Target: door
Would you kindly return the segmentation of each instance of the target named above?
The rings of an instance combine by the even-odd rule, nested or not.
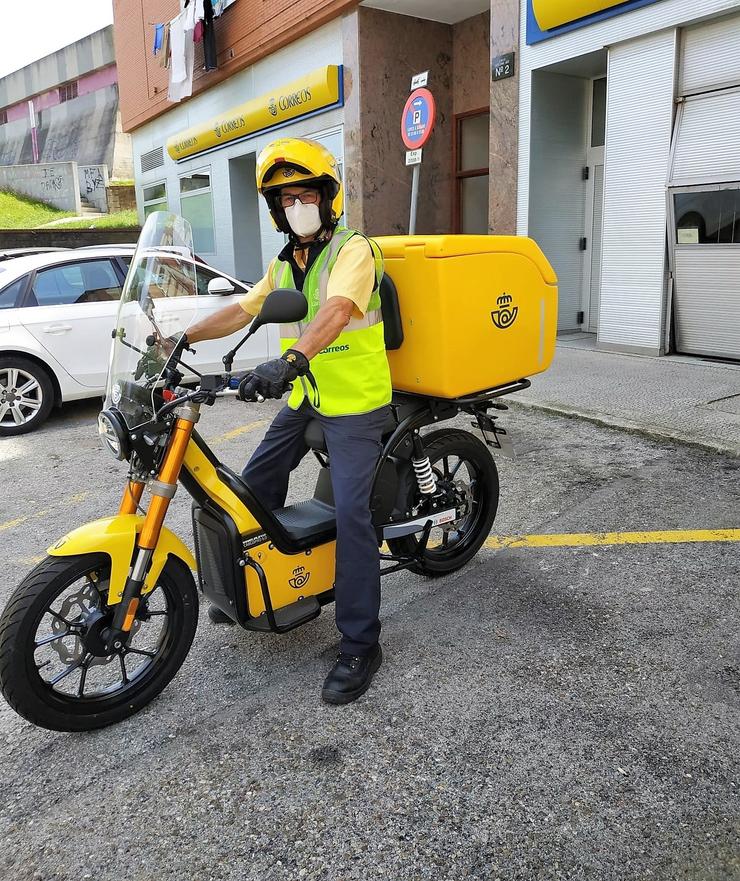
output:
[[[591,94],[591,130],[585,172],[587,176],[587,183],[584,240],[584,261],[582,307],[583,315],[582,330],[592,333],[597,333],[600,301],[604,179],[604,156],[606,113],[606,77],[593,80]]]
[[[16,311],[19,321],[77,382],[89,388],[104,389],[107,374],[112,332],[115,327],[117,311],[122,289],[120,277],[109,259],[94,259],[84,261],[63,263],[37,271],[31,285],[26,306]]]
[[[453,202],[453,232],[462,234],[487,235],[489,230],[489,132],[490,116],[489,111],[485,109],[458,115],[455,119],[454,161],[455,171],[455,190]]]

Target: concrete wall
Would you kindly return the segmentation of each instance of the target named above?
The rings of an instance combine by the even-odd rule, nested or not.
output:
[[[412,171],[405,166],[405,150],[400,137],[400,113],[409,94],[411,76],[429,69],[429,86],[436,97],[438,116],[434,135],[424,149],[417,230],[421,234],[445,233],[451,230],[452,194],[453,72],[452,67],[453,43],[452,26],[364,7],[360,7],[343,20],[344,53],[347,68],[345,121],[345,175],[349,201],[348,222],[371,235],[407,233],[408,229]]]
[[[40,162],[76,161],[81,164],[106,164],[113,177],[119,173],[114,164],[114,149],[116,145],[116,124],[118,113],[118,88],[114,85],[36,113]],[[0,128],[0,165],[32,164],[33,160],[31,133],[27,118],[6,124]]]
[[[75,162],[62,162],[53,164],[33,165],[0,166],[0,190],[10,190],[50,204],[63,210],[80,213],[80,203],[79,180],[77,166]]]
[[[108,210],[108,203],[106,189],[108,182],[108,173],[106,165],[78,165],[78,171],[80,194],[93,207],[105,214]]]
[[[113,41],[113,26],[108,26],[73,43],[0,79],[0,108],[8,107],[29,98],[46,92],[62,84],[82,77],[86,74],[116,62]],[[32,24],[29,20],[27,33],[19,34],[19,38],[33,42]],[[20,6],[12,12],[8,11],[9,15],[19,15],[21,10]],[[74,11],[70,9],[70,15],[74,15]]]

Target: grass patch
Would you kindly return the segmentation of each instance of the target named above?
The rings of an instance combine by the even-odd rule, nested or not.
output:
[[[134,186],[134,179],[114,179],[109,181],[108,185],[112,187],[123,186]]]
[[[87,220],[78,220],[60,225],[59,229],[102,229],[106,228],[121,229],[139,229],[139,224],[138,215],[136,210],[127,210]]]
[[[66,217],[73,216],[72,212],[66,212],[44,203],[17,194],[4,191],[0,191],[0,229],[15,229],[34,228],[46,223]]]

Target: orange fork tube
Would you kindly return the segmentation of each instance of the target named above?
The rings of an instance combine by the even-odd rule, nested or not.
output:
[[[119,509],[119,515],[132,514],[136,513],[137,508],[142,496],[145,484],[140,481],[127,481]]]
[[[173,485],[177,483],[187,447],[190,441],[194,427],[194,421],[178,418],[176,422],[172,437],[157,479],[163,483]],[[142,549],[153,550],[158,541],[162,525],[170,503],[170,499],[154,495],[147,511],[139,538],[138,547]]]

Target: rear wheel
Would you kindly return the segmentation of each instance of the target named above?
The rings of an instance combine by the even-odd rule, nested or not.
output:
[[[424,448],[430,460],[436,479],[438,491],[443,491],[449,500],[453,498],[462,515],[454,521],[432,529],[421,563],[416,563],[409,567],[411,571],[433,577],[439,577],[457,570],[472,559],[488,537],[497,512],[499,493],[499,481],[496,465],[487,447],[476,437],[468,432],[456,429],[443,429],[423,436]],[[388,546],[396,556],[411,556],[418,554],[420,538],[418,534],[388,541]],[[406,510],[423,513],[424,499],[413,481],[410,486]]]
[[[34,724],[57,731],[83,731],[103,727],[130,717],[155,698],[176,674],[190,649],[198,621],[198,596],[191,572],[183,562],[170,557],[153,591],[141,600],[130,636],[114,654],[104,654],[101,632],[112,620],[114,608],[107,605],[110,565],[107,555],[83,555],[71,557],[48,557],[19,584],[0,619],[0,689],[13,709]]]
[[[0,357],[0,436],[7,436],[23,434],[34,430],[46,420],[52,409],[54,401],[54,389],[47,371],[31,360],[10,355]]]

